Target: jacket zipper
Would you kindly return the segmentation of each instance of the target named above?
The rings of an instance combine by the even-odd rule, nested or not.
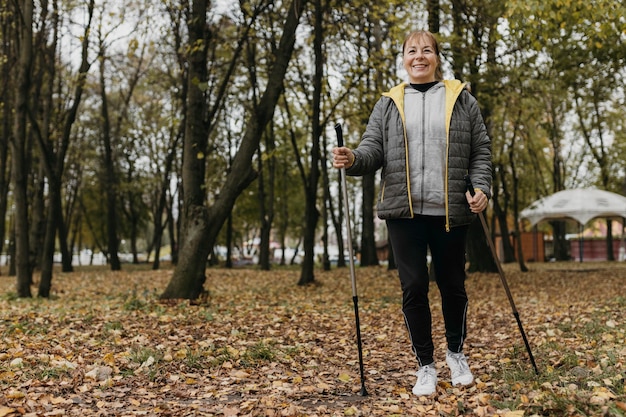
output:
[[[422,149],[421,162],[421,176],[420,199],[420,214],[423,214],[424,210],[424,203],[425,173],[425,147],[425,112],[426,96],[426,92],[422,92],[422,110],[421,114],[422,118],[421,125],[421,145]]]

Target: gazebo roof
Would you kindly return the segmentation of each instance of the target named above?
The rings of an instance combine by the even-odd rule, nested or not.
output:
[[[560,191],[547,197],[542,198],[536,201],[522,211],[520,216],[529,220],[532,226],[544,220],[555,219],[572,219],[583,225],[595,218],[626,218],[626,197],[612,192],[590,188],[584,189],[573,189]]]

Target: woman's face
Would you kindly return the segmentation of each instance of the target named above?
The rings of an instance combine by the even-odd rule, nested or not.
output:
[[[408,74],[410,82],[416,84],[426,83],[435,81],[435,73],[439,62],[435,47],[430,39],[425,36],[414,37],[405,42],[403,57],[404,67]]]

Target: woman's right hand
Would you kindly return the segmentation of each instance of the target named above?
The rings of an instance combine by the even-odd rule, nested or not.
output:
[[[336,147],[332,149],[333,159],[333,167],[339,169],[347,168],[351,167],[354,162],[355,157],[353,153],[349,148],[345,147]]]

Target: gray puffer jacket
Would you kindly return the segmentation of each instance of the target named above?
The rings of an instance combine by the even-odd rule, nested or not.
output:
[[[477,101],[466,88],[465,84],[457,80],[445,80],[446,98],[446,115],[447,151],[445,189],[446,228],[468,224],[473,220],[475,215],[470,211],[465,195],[466,187],[464,176],[468,173],[475,188],[481,190],[490,198],[490,192],[492,175],[491,152],[491,144]],[[404,103],[404,91],[406,84],[402,83],[383,95],[376,104],[372,112],[365,132],[358,147],[353,151],[355,159],[351,167],[346,170],[347,175],[357,176],[373,172],[381,168],[381,186],[377,208],[378,217],[382,219],[403,218],[413,218],[414,215],[410,192],[410,176],[408,172],[408,146],[405,126]]]

